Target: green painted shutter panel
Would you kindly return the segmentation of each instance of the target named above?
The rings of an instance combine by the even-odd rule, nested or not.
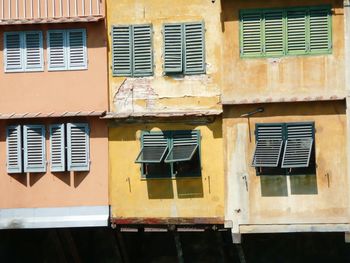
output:
[[[330,8],[325,7],[323,8],[310,8],[309,14],[310,34],[310,53],[323,53],[329,51],[331,48],[331,12]]]
[[[48,31],[47,35],[48,49],[48,69],[51,70],[66,70],[67,68],[67,61],[66,50],[67,42],[66,31],[62,30],[51,30],[53,31]]]
[[[307,41],[306,43],[307,35],[307,30],[306,32],[307,24],[307,13],[306,9],[292,9],[287,11],[287,54],[305,54],[307,51]]]
[[[266,11],[264,14],[265,28],[264,26],[265,32],[265,54],[268,55],[283,55],[284,53],[284,27],[283,14],[283,10],[272,10],[270,11]]]
[[[4,59],[5,65],[5,72],[10,72],[23,71],[24,67],[23,62],[22,48],[23,40],[23,34],[20,32],[8,32],[4,34],[4,39],[5,55]]]
[[[187,74],[201,74],[205,73],[205,41],[204,37],[205,33],[204,27],[204,23],[186,23],[184,26],[184,33],[185,41],[184,45],[185,51],[185,61],[184,72]]]
[[[153,75],[153,61],[152,38],[152,29],[151,25],[134,25],[133,28],[133,76],[149,76]]]
[[[132,76],[132,26],[112,26],[112,62],[113,74],[117,76]]]
[[[24,155],[24,172],[46,172],[46,162],[45,139],[45,126],[41,125],[23,125],[23,133]]]
[[[154,132],[156,133],[149,132],[145,132],[142,136],[142,148],[135,162],[138,163],[160,163],[163,159],[168,149],[168,140],[165,134],[160,132]]]
[[[301,123],[299,124],[286,124],[287,134],[287,139],[285,147],[284,152],[282,163],[282,168],[291,168],[308,167],[309,165],[313,143],[314,133],[314,123]]]
[[[42,70],[44,69],[43,58],[43,49],[42,36],[42,32],[25,32],[24,36],[25,50],[25,63],[24,61],[26,71],[35,71]]]
[[[167,163],[174,162],[187,161],[191,160],[197,150],[198,150],[199,146],[199,132],[197,131],[191,131],[187,132],[183,131],[181,132],[174,132],[172,138],[172,143],[171,148],[168,154],[165,159],[166,164]]]
[[[258,56],[262,55],[263,51],[262,34],[262,12],[242,12],[240,16],[241,30],[241,55],[246,57],[253,56]]]
[[[50,126],[50,170],[53,172],[61,172],[65,171],[65,129],[64,124],[54,124]]]
[[[20,125],[16,125],[14,126],[8,126],[6,130],[7,134],[6,134],[7,156],[7,173],[21,173],[22,171],[22,153],[21,132],[21,127]]]
[[[70,171],[89,171],[90,165],[89,142],[89,128],[88,124],[84,123],[67,123],[67,135],[68,169]]]
[[[277,167],[279,163],[283,144],[283,124],[278,124],[272,125],[256,125],[256,145],[253,159],[252,166],[257,167]]]
[[[183,73],[183,24],[164,24],[163,32],[164,42],[164,73]]]
[[[68,30],[67,33],[67,51],[68,69],[72,70],[77,69],[86,69],[87,67],[87,57],[86,36],[86,30],[84,29],[75,29],[73,30]]]

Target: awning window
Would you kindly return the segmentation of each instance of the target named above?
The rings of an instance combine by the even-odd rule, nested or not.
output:
[[[143,135],[143,146],[135,162],[138,163],[160,163],[163,159],[168,149],[168,144],[167,139],[163,133],[148,133]]]
[[[193,131],[189,132],[183,133],[178,133],[173,135],[172,145],[169,152],[165,158],[165,162],[169,163],[174,162],[186,161],[190,161],[196,152],[199,147],[199,135],[197,131]]]

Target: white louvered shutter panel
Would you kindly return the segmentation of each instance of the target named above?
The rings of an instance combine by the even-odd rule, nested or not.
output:
[[[4,42],[5,54],[4,58],[5,70],[7,72],[11,72],[22,71],[24,70],[22,48],[23,50],[23,33],[19,32],[9,32],[4,34]]]
[[[46,167],[45,134],[45,126],[41,125],[23,125],[23,133],[24,155],[24,172],[46,172]]]
[[[151,25],[134,25],[133,28],[133,76],[149,76],[153,75],[153,61],[152,38],[152,29]]]
[[[163,29],[164,47],[164,73],[182,73],[183,69],[183,24],[165,24]]]
[[[48,53],[48,69],[51,70],[66,70],[67,68],[66,47],[67,43],[66,35],[66,31],[62,30],[54,30],[52,31],[48,31],[47,35]]]
[[[241,46],[240,48],[241,56],[247,56],[245,57],[261,55],[263,53],[262,38],[262,12],[245,12],[240,14],[241,26]]]
[[[265,28],[265,54],[268,55],[283,55],[284,51],[283,22],[283,11],[281,10],[272,10],[270,11],[266,11],[264,14],[265,25],[264,30]]]
[[[325,7],[323,8],[310,8],[309,14],[310,32],[310,52],[313,53],[321,52],[322,53],[329,51],[331,48],[331,12],[330,8]]]
[[[53,172],[61,172],[65,171],[65,129],[64,124],[52,124],[54,125],[50,125],[50,170]]]
[[[87,57],[86,36],[86,30],[84,29],[75,29],[73,30],[68,30],[67,33],[67,45],[68,69],[72,70],[77,69],[86,69],[87,67]]]
[[[8,126],[7,129],[6,139],[7,149],[7,173],[20,173],[23,171],[22,168],[22,154],[21,133],[21,128],[20,124],[15,126]]]
[[[42,36],[42,32],[25,32],[24,36],[25,54],[25,63],[24,61],[26,71],[38,71],[43,70],[43,49]]]
[[[186,23],[184,26],[184,30],[185,42],[184,46],[185,50],[185,66],[184,70],[186,74],[201,74],[205,73],[205,52],[204,27],[204,23]]]
[[[306,31],[306,26],[307,14],[306,9],[295,9],[287,11],[287,50],[288,54],[303,54],[307,52]]]
[[[131,26],[112,26],[112,64],[113,74],[117,76],[132,76],[132,40],[131,36],[132,34],[132,30]]]
[[[89,143],[89,129],[88,124],[84,123],[67,123],[67,141],[68,169],[70,171],[89,171],[90,166]]]

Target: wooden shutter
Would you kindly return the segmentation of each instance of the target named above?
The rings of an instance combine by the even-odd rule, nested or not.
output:
[[[197,131],[181,131],[173,133],[171,147],[169,152],[165,159],[165,162],[171,162],[190,161],[199,147],[199,132]]]
[[[241,56],[247,56],[245,57],[254,56],[261,56],[263,52],[262,33],[262,11],[256,12],[241,12],[240,16],[241,48]]]
[[[142,136],[142,148],[135,162],[138,163],[160,163],[163,159],[168,149],[168,142],[167,138],[165,134],[161,132],[157,132],[153,133],[149,132],[145,132]]]
[[[310,35],[310,53],[324,53],[330,51],[331,47],[331,11],[329,7],[314,7],[310,9],[309,13]]]
[[[132,76],[132,38],[131,40],[132,34],[132,26],[112,26],[112,62],[113,74],[116,76]]]
[[[270,55],[284,55],[284,31],[283,14],[283,10],[268,10],[270,11],[265,11],[264,16],[264,36],[265,54],[269,56]]]
[[[54,124],[50,126],[50,170],[53,172],[61,172],[65,171],[65,129],[64,124]]]
[[[14,126],[8,126],[6,130],[6,134],[7,156],[7,173],[20,173],[23,171],[22,168],[22,152],[21,131],[21,127],[20,125],[16,125]]]
[[[90,165],[89,142],[89,128],[88,124],[84,123],[67,123],[67,146],[68,168],[69,171],[89,171]]]
[[[283,124],[271,124],[261,125],[261,124],[256,126],[256,132],[255,130],[256,138],[256,145],[253,159],[252,166],[257,167],[277,167],[279,163],[283,142]]]
[[[67,65],[66,48],[67,44],[66,31],[62,30],[51,30],[53,31],[48,31],[47,35],[48,53],[48,69],[51,70],[65,70],[67,69]]]
[[[84,29],[74,29],[72,30],[68,30],[67,33],[67,52],[68,68],[69,70],[80,69],[86,69],[87,67],[87,57],[86,36],[86,30]]]
[[[23,56],[22,52],[23,46],[23,33],[19,32],[6,32],[4,35],[4,41],[5,53],[4,60],[5,68],[5,72],[10,72],[23,71],[24,69]]]
[[[24,36],[25,56],[25,63],[24,61],[26,71],[39,71],[44,69],[43,58],[43,49],[42,32],[25,32]]]
[[[305,54],[307,51],[306,33],[307,17],[307,11],[303,7],[299,9],[292,9],[287,11],[287,54]]]
[[[134,25],[133,28],[133,76],[149,76],[153,75],[153,61],[152,38],[152,29],[151,25]]]
[[[23,128],[24,160],[24,172],[46,172],[46,166],[45,135],[45,127],[42,125],[24,125]]]
[[[186,23],[184,26],[184,37],[185,61],[184,72],[187,74],[200,74],[205,73],[205,54],[204,27],[204,23]]]
[[[183,73],[183,24],[164,24],[163,30],[164,46],[164,73]]]

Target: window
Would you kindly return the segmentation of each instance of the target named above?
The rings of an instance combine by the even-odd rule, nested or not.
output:
[[[187,23],[165,24],[163,28],[164,48],[164,74],[184,74],[188,75],[197,74],[205,74],[205,60],[204,23],[200,22],[195,22],[193,23]]]
[[[200,154],[200,132],[196,130],[191,131],[175,131],[153,132],[142,132],[141,141],[142,148],[135,162],[141,164],[142,177],[147,179],[154,178],[164,178],[187,177],[196,177],[201,175]]]
[[[257,168],[258,174],[295,174],[299,172],[306,173],[315,172],[314,132],[315,134],[314,123],[310,122],[306,122],[304,123],[283,123],[261,124],[256,124],[255,137],[256,135],[256,145],[252,165]]]
[[[152,37],[152,26],[148,24],[144,25],[134,25],[116,26],[112,26],[112,67],[114,76],[131,76],[135,77],[148,76],[153,76],[153,60]]]
[[[90,167],[89,146],[89,128],[88,124],[84,123],[68,123],[66,124],[54,124],[49,126],[50,134],[50,169],[52,172],[75,171],[89,171]]]
[[[42,32],[38,31],[28,31],[26,32],[8,32],[4,33],[4,49],[5,47],[4,56],[5,72],[14,72],[37,71],[43,71],[43,49]]]
[[[87,57],[86,34],[86,29],[72,29],[70,30],[52,30],[48,31],[47,35],[48,57],[48,71],[65,70],[78,70],[87,69]]]
[[[331,6],[317,6],[313,7],[303,7],[280,9],[240,10],[240,53],[241,57],[271,57],[291,55],[328,54],[332,52],[332,39]]]

